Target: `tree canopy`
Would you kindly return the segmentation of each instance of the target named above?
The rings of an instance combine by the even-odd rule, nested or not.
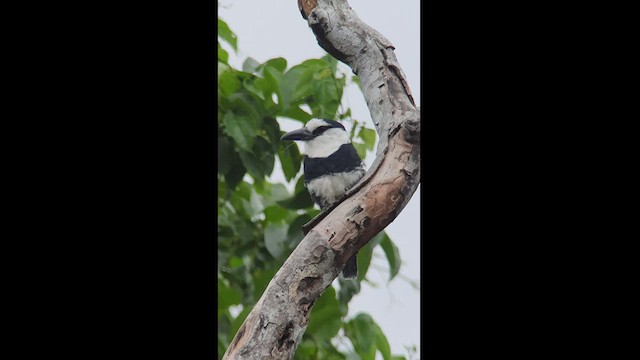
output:
[[[300,122],[301,126],[312,118],[334,119],[349,125],[351,140],[362,158],[375,147],[376,132],[351,116],[351,109],[344,106],[342,100],[345,86],[359,81],[339,70],[337,60],[328,55],[289,67],[285,58],[275,58],[262,63],[248,57],[239,70],[229,64],[229,51],[238,51],[238,38],[222,19],[218,19],[218,177],[217,223],[218,239],[218,262],[217,275],[218,297],[218,354],[219,360],[240,326],[272,278],[303,237],[302,226],[319,213],[304,186],[301,168],[302,157],[296,143],[280,143],[281,130],[278,118],[286,118]],[[375,246],[381,248],[389,264],[389,280],[394,279],[399,272],[401,264],[398,248],[383,230],[358,252],[359,275],[356,281],[339,279],[326,289],[312,309],[308,326],[296,353],[296,359],[374,359],[378,351],[384,359],[404,359],[404,356],[392,355],[386,336],[369,314],[360,313],[348,318],[348,304],[366,279]],[[284,182],[275,181],[275,177],[283,177]],[[273,176],[280,171],[282,176]]]

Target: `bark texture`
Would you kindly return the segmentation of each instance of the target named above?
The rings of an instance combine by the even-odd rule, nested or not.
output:
[[[315,301],[337,276],[348,259],[374,236],[392,222],[409,201],[420,182],[420,111],[416,107],[404,74],[393,52],[394,46],[377,31],[361,21],[346,0],[298,0],[299,9],[313,31],[321,47],[352,68],[359,78],[368,107],[380,139],[375,160],[365,177],[334,206],[323,212],[305,227],[305,237],[272,279],[262,296],[239,329],[222,359],[292,359],[298,344],[307,326],[310,311]]]

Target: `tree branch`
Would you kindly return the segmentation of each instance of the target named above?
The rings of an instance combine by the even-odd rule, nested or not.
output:
[[[360,20],[346,0],[298,0],[300,11],[312,29],[320,46],[332,55],[352,68],[359,78],[370,113],[380,139],[374,162],[364,178],[331,209],[321,213],[305,231],[306,235],[268,285],[262,296],[245,320],[222,359],[292,359],[308,323],[309,313],[315,301],[337,276],[347,260],[379,232],[392,222],[409,201],[420,183],[420,112],[416,107],[404,74],[395,56],[392,44],[378,32]]]

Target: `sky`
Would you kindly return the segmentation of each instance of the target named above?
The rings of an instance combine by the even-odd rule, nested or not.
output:
[[[420,293],[406,278],[420,286],[420,186],[406,207],[386,229],[390,237],[398,247],[402,263],[399,276],[388,283],[388,267],[384,254],[379,247],[375,251],[368,277],[375,283],[375,287],[364,283],[361,292],[350,301],[348,318],[360,312],[369,313],[382,329],[389,341],[392,354],[408,355],[406,347],[415,345],[420,351]],[[219,0],[219,15],[238,37],[238,54],[229,51],[229,63],[240,69],[243,61],[249,56],[261,62],[281,56],[287,60],[288,68],[310,58],[317,58],[327,54],[318,45],[315,37],[300,13],[295,0]],[[420,0],[350,0],[349,4],[362,20],[378,31],[394,45],[397,58],[405,74],[417,105],[420,106]],[[359,121],[366,121],[369,128],[374,128],[363,95],[355,85],[346,87],[343,103],[351,108],[353,117]],[[299,122],[278,118],[282,131],[289,131],[301,127]],[[373,162],[376,154],[369,154],[365,160],[367,167]],[[351,76],[351,71],[345,64],[340,64],[342,70]]]

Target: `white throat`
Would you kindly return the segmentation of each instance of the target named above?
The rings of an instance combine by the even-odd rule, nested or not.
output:
[[[343,129],[333,128],[324,132],[323,134],[312,140],[305,142],[305,154],[311,158],[323,158],[332,154],[340,148],[344,144],[350,143],[349,137]]]

